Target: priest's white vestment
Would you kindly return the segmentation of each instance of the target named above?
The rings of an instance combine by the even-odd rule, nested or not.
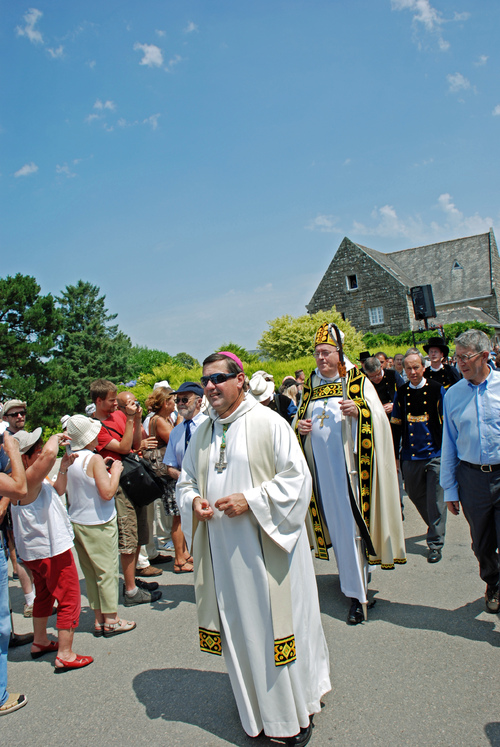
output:
[[[222,647],[243,728],[249,736],[257,736],[262,730],[270,737],[291,737],[308,725],[310,715],[321,711],[320,698],[330,689],[328,652],[320,618],[318,595],[310,549],[304,522],[311,494],[311,477],[295,435],[284,419],[248,396],[228,418],[221,419],[211,410],[211,422],[204,431],[196,430],[186,452],[177,488],[177,498],[182,517],[191,515],[193,499],[197,496],[206,497],[215,514],[209,521],[197,525],[193,550],[196,577],[200,562],[196,552],[196,532],[207,532]],[[265,549],[268,545],[284,562],[289,583],[290,623],[295,641],[296,660],[277,667],[275,656],[276,613]],[[248,449],[256,423],[265,427],[259,432],[270,435],[260,439],[259,448],[273,459],[273,478],[256,485],[248,454],[255,462],[255,445]],[[243,493],[250,510],[231,519],[215,508],[215,501],[233,493]],[[199,583],[199,572],[196,591],[199,614],[210,592],[210,584]],[[226,446],[225,450],[226,468],[218,473],[215,465],[219,460],[224,425]],[[205,474],[199,464],[204,440],[207,444],[207,466]]]

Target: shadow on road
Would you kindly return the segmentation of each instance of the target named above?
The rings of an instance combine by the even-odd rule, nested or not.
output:
[[[500,722],[492,722],[487,724],[484,729],[487,737],[492,747],[500,747]]]
[[[255,744],[255,740],[251,739],[245,735],[241,727],[228,676],[224,673],[188,669],[175,668],[147,670],[134,677],[133,686],[138,700],[144,705],[148,718],[153,719],[162,718],[166,721],[181,722],[195,726],[237,747],[248,747]]]
[[[474,641],[487,643],[494,647],[500,647],[500,633],[495,630],[495,622],[477,618],[484,610],[484,598],[482,597],[453,610],[444,609],[416,604],[393,602],[376,596],[377,590],[369,590],[369,600],[376,598],[376,605],[369,613],[369,621],[380,620],[409,629],[436,631]],[[348,608],[348,602],[340,590],[337,574],[317,576],[321,612],[342,621],[346,619]]]

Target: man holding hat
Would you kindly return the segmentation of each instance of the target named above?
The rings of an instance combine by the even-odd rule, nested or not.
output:
[[[446,390],[451,386],[459,381],[461,377],[458,371],[453,367],[446,363],[449,353],[449,348],[442,337],[437,336],[429,339],[423,347],[428,354],[430,361],[430,367],[426,368],[424,374],[426,379],[436,381]]]
[[[314,342],[317,367],[306,381],[295,424],[303,450],[313,477],[313,491],[310,507],[311,531],[316,547],[316,557],[328,560],[328,547],[333,546],[339,572],[341,590],[351,601],[347,622],[352,625],[362,623],[367,603],[368,564],[379,564],[386,570],[406,561],[397,476],[389,420],[370,380],[345,358],[347,399],[343,399],[343,388],[339,369],[342,335],[340,340],[333,339],[330,325],[326,322],[317,331]]]

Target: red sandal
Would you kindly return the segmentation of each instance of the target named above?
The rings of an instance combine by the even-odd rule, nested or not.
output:
[[[51,641],[48,645],[44,646],[37,644],[32,644],[37,647],[38,651],[31,651],[31,659],[38,659],[46,654],[58,651],[58,643],[55,641]]]
[[[76,655],[75,659],[71,661],[65,661],[56,656],[55,663],[55,672],[58,673],[71,670],[76,669],[82,668],[87,666],[93,662],[93,656],[82,656]]]

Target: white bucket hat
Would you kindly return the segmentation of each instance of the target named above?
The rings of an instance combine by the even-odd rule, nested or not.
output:
[[[94,420],[83,415],[78,414],[69,418],[66,425],[68,435],[71,439],[71,451],[77,451],[83,449],[97,437],[100,431],[101,427],[100,421]]]
[[[258,372],[254,374],[250,380],[249,385],[250,391],[253,397],[259,402],[263,402],[270,398],[274,393],[275,386],[273,380],[267,380],[263,374]]]

